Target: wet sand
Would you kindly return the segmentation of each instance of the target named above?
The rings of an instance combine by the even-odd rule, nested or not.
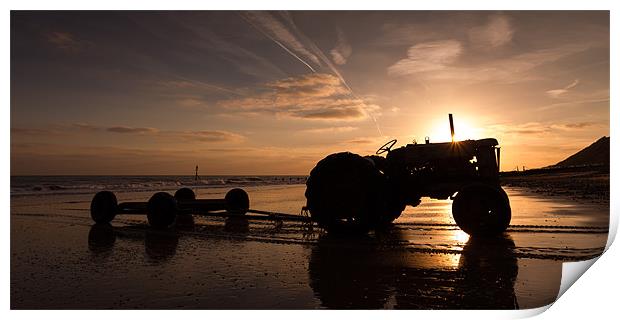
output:
[[[152,230],[142,216],[118,216],[110,226],[92,224],[88,211],[91,195],[11,196],[11,309],[172,308],[213,309],[313,309],[317,308],[358,309],[504,309],[541,307],[554,301],[559,290],[562,262],[590,259],[602,253],[607,239],[609,205],[597,203],[581,203],[564,198],[543,196],[525,189],[507,188],[513,211],[511,227],[503,238],[488,240],[471,239],[454,225],[450,212],[451,202],[425,199],[419,207],[406,209],[393,228],[361,237],[334,237],[301,222],[196,217],[178,222],[175,228],[164,231]],[[305,202],[303,185],[248,187],[253,209],[298,213]],[[119,201],[142,201],[150,197],[150,192],[118,194]],[[198,189],[199,198],[221,197],[228,189]]]
[[[609,165],[603,165],[599,166],[562,168],[536,169],[519,172],[510,172],[502,173],[501,181],[503,185],[511,187],[519,187],[528,189],[546,196],[558,196],[576,201],[583,202],[597,203],[609,205],[610,193],[610,184]]]

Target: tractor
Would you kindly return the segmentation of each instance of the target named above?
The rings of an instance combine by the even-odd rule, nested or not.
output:
[[[452,113],[449,117],[452,142],[431,143],[427,136],[424,143],[413,143],[393,149],[398,140],[391,140],[379,148],[375,155],[363,157],[354,153],[346,152],[332,154],[319,161],[310,173],[306,183],[307,208],[313,221],[329,232],[347,230],[366,232],[389,225],[401,215],[407,205],[417,206],[423,197],[452,200],[452,215],[457,225],[470,236],[494,236],[502,233],[508,228],[511,218],[510,202],[506,193],[501,187],[499,180],[500,148],[495,138],[455,141]]]

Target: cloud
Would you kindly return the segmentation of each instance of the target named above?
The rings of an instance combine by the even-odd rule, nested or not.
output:
[[[600,123],[590,122],[576,122],[574,123],[567,123],[558,125],[554,125],[551,127],[555,129],[566,130],[579,130],[591,127],[598,127],[602,125]]]
[[[318,87],[339,87],[340,83],[339,79],[334,76],[327,74],[317,73],[319,74],[309,74],[287,78],[273,82],[267,85],[275,89],[290,89],[294,90],[303,89],[307,90],[309,89],[314,90]]]
[[[389,75],[405,75],[440,70],[446,68],[449,64],[454,62],[462,53],[462,48],[461,43],[455,40],[443,40],[439,41],[425,42],[410,47],[407,54],[407,58],[401,60],[388,68]]]
[[[577,123],[572,123],[566,124],[564,125],[568,128],[583,128],[588,127],[594,125],[594,123],[590,122],[581,122]]]
[[[430,46],[434,49],[421,50],[425,55],[417,55],[418,59],[403,59],[388,69],[388,73],[395,76],[413,75],[428,80],[457,80],[465,82],[478,82],[491,81],[507,83],[514,83],[539,79],[544,77],[533,72],[537,67],[554,62],[571,55],[589,49],[589,44],[571,44],[550,48],[540,49],[510,56],[505,58],[485,60],[476,64],[461,65],[447,63],[456,59],[456,45],[451,52],[449,45]],[[440,55],[434,58],[424,58],[427,54],[431,54],[433,50],[443,52],[443,57]],[[416,49],[414,53],[420,53]]]
[[[328,74],[317,73],[298,76],[268,83],[263,86],[260,91],[247,97],[222,100],[218,101],[219,106],[232,110],[237,110],[245,112],[256,112],[260,114],[268,114],[300,119],[332,121],[357,121],[367,119],[370,112],[377,112],[380,108],[376,105],[367,103],[362,99],[355,97],[351,97],[350,92],[338,77]]]
[[[68,32],[53,31],[46,34],[47,40],[59,49],[69,52],[77,52],[83,49],[84,43],[76,39],[74,35]]]
[[[170,135],[174,137],[179,137],[186,140],[196,141],[203,142],[238,142],[244,140],[245,138],[244,136],[226,131],[214,130],[210,131],[204,130],[202,131],[174,131],[162,132],[162,134]]]
[[[204,108],[208,106],[207,102],[202,98],[200,97],[182,97],[184,98],[177,99],[175,103],[177,105],[182,107],[191,108]]]
[[[484,25],[471,28],[468,32],[469,39],[472,45],[482,48],[495,48],[510,43],[514,33],[514,29],[511,24],[509,18],[503,15],[490,15],[488,21],[488,23]]]
[[[341,126],[339,127],[335,127],[317,128],[301,130],[301,132],[306,133],[315,134],[336,133],[350,132],[353,131],[360,129],[356,127],[346,126]]]
[[[350,140],[349,140],[344,143],[348,144],[370,144],[375,143],[376,140],[371,138],[358,138]]]
[[[325,120],[338,119],[343,120],[356,119],[363,118],[365,114],[361,108],[346,106],[348,107],[336,107],[328,110],[312,111],[304,113],[298,114],[299,117],[307,119],[314,119]]]
[[[155,81],[154,84],[160,87],[165,90],[169,89],[174,90],[192,90],[202,92],[206,91],[209,92],[222,92],[238,96],[242,95],[241,93],[233,89],[227,88],[221,85],[216,85],[212,83],[208,83],[203,81],[189,79],[178,75],[169,75],[177,79],[173,80],[163,81]]]
[[[499,134],[505,134],[512,135],[510,134],[523,135],[539,135],[553,133],[559,134],[563,132],[572,131],[576,131],[591,127],[598,127],[602,124],[594,122],[572,122],[560,124],[556,124],[535,122],[527,122],[529,123],[493,125],[489,127],[490,132],[496,132]]]
[[[117,133],[126,133],[137,134],[152,133],[156,133],[160,130],[154,128],[146,127],[137,127],[117,126],[113,126],[115,127],[110,127],[106,129],[107,131]]]
[[[547,95],[548,95],[553,98],[559,98],[563,95],[567,93],[571,89],[578,85],[579,83],[579,79],[576,79],[568,85],[560,89],[555,89],[546,91]]]
[[[104,126],[98,126],[85,123],[76,123],[71,125],[56,125],[49,128],[21,128],[17,127],[11,128],[11,133],[17,135],[40,136],[44,137],[53,134],[61,134],[68,135],[72,134],[101,133],[108,133],[151,137],[159,139],[174,140],[206,142],[239,142],[245,140],[244,136],[236,133],[220,130],[161,130],[156,128],[146,127],[112,126],[108,127]]]
[[[347,42],[343,32],[340,28],[337,31],[337,37],[338,35],[336,46],[329,52],[332,56],[332,60],[338,65],[342,65],[346,64],[348,58],[352,53],[352,48]]]
[[[85,131],[93,132],[95,131],[99,131],[103,128],[85,123],[76,123],[72,126],[80,130]]]
[[[394,23],[390,22],[382,25],[381,27],[382,35],[376,39],[372,40],[372,43],[382,46],[396,46],[409,45],[413,43],[429,41],[440,38],[445,34],[445,30],[437,30],[442,28],[434,25],[420,23],[416,24],[408,23],[405,24],[401,23]]]
[[[159,138],[179,140],[205,142],[238,142],[242,141],[246,138],[239,134],[221,130],[186,130],[182,131],[168,130],[160,130],[156,128],[149,128],[117,126],[105,128],[106,131],[111,132],[129,134],[139,134],[137,135],[147,134]]]
[[[359,137],[341,142],[341,144],[350,148],[349,146],[354,146],[351,148],[363,148],[357,150],[366,150],[366,153],[376,150],[376,147],[380,146],[385,143],[386,137],[372,137],[368,136],[366,137]]]
[[[51,129],[30,128],[12,127],[11,130],[11,134],[16,135],[49,135],[56,134],[59,132],[58,131]]]

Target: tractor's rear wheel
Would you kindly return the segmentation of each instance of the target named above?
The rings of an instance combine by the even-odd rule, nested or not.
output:
[[[508,228],[511,218],[511,210],[509,200],[504,190],[499,187],[482,184],[474,184],[463,187],[457,194],[453,202],[452,207],[453,218],[461,229],[472,236],[494,236],[502,233]]]
[[[328,231],[351,230],[365,232],[382,223],[382,219],[385,209],[385,179],[382,173],[374,166],[372,162],[356,154],[344,152],[330,155],[317,163],[316,167],[312,170],[308,179],[305,195],[307,199],[307,206],[310,212],[311,218]]]

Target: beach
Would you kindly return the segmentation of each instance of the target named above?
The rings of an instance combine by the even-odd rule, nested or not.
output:
[[[90,200],[97,190],[89,190],[86,183],[78,188],[49,188],[52,183],[36,188],[16,177],[12,182],[11,209],[11,309],[314,309],[520,309],[540,307],[555,301],[560,285],[562,262],[586,260],[601,255],[607,240],[609,205],[537,193],[528,188],[506,187],[512,207],[512,224],[502,238],[472,239],[455,225],[450,213],[451,200],[424,200],[417,208],[408,207],[392,227],[363,236],[338,236],[327,234],[308,222],[216,217],[182,217],[169,231],[150,228],[144,216],[117,216],[110,225],[95,225],[89,215]],[[242,187],[249,193],[251,209],[298,214],[305,203],[303,177],[273,177],[268,180],[242,180],[221,185],[204,184],[193,186],[199,198],[222,198],[231,187]],[[146,201],[156,190],[173,192],[188,179],[178,183],[127,187],[109,183],[120,201]]]

